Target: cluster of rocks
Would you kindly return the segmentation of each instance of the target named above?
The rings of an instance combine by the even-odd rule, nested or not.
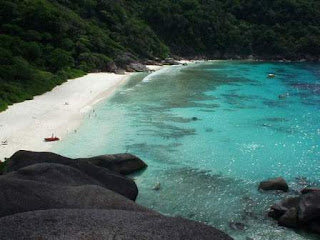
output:
[[[145,65],[180,65],[179,60],[185,59],[178,56],[174,56],[170,58],[162,59],[157,58],[151,59],[138,59],[136,56],[129,52],[125,52],[125,53],[118,55],[115,61],[111,61],[107,63],[103,71],[112,72],[119,74],[124,74],[126,70],[126,72],[148,72],[149,70]],[[320,61],[320,58],[315,57],[307,55],[305,56],[298,56],[287,59],[283,56],[265,56],[243,55],[243,56],[225,53],[216,52],[216,53],[210,56],[194,56],[188,58],[194,60],[199,60],[204,61],[208,59],[207,57],[211,59],[230,60],[239,60],[262,61],[274,61],[285,62],[298,61],[303,62],[307,61],[312,62],[316,62]]]
[[[181,59],[177,57],[163,59],[163,60],[158,58],[141,60],[136,57],[136,56],[129,52],[125,52],[124,54],[118,55],[115,61],[111,61],[107,64],[103,70],[109,72],[113,72],[117,74],[124,74],[125,71],[130,72],[147,72],[150,70],[145,66],[148,65],[178,65],[180,64],[177,60]]]
[[[289,197],[271,206],[268,216],[273,218],[277,220],[279,225],[290,228],[307,230],[315,233],[320,234],[320,188],[303,188],[298,196]],[[259,189],[264,190],[277,190],[286,192],[289,190],[289,186],[284,179],[280,177],[280,178],[271,179],[260,183]]]
[[[163,60],[158,58],[150,59],[140,59],[136,57],[136,56],[129,52],[125,52],[125,53],[118,55],[115,61],[110,61],[105,67],[104,71],[113,72],[119,74],[123,74],[125,71],[130,72],[144,72],[149,70],[145,65],[178,65],[180,60],[184,60],[184,58],[174,55]],[[195,60],[199,60],[204,61],[208,59],[233,60],[265,61],[289,62],[293,61],[304,62],[320,62],[320,57],[308,55],[303,55],[291,56],[289,57],[282,55],[258,56],[254,55],[238,55],[230,53],[223,53],[218,51],[209,56],[203,55],[192,55],[188,57],[188,59]]]
[[[11,239],[71,239],[164,239],[193,239],[228,240],[232,238],[220,231],[207,225],[179,218],[166,217],[156,212],[139,205],[134,202],[139,192],[134,181],[122,175],[131,173],[147,166],[142,160],[130,154],[107,155],[90,158],[71,159],[53,153],[41,152],[18,151],[9,160],[3,174],[0,178],[0,239],[4,240]]]

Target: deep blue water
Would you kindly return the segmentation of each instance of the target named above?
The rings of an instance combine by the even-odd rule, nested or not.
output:
[[[137,202],[143,205],[171,216],[181,216],[207,223],[227,232],[236,239],[291,239],[315,239],[314,236],[282,228],[266,216],[267,210],[275,201],[291,195],[305,186],[320,186],[320,65],[308,63],[267,63],[216,61],[186,66],[175,66],[163,69],[150,75],[144,73],[135,75],[113,97],[97,106],[88,115],[80,129],[75,133],[71,134],[54,149],[58,153],[73,157],[82,157],[109,153],[130,152],[142,158],[149,166],[145,171],[134,176],[140,192]],[[257,191],[258,184],[261,180],[282,175],[288,182],[292,191],[284,194],[262,193]],[[233,230],[230,224],[233,220],[247,225],[244,231]],[[154,191],[153,187],[158,183],[162,184],[160,191]],[[276,78],[267,78],[268,73],[276,73]]]

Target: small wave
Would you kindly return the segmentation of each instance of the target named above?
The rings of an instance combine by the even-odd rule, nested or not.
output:
[[[168,74],[170,74],[170,78],[171,77],[179,72],[180,72],[181,66],[177,65],[173,65],[175,66],[165,67],[145,77],[142,81],[144,83],[150,82],[150,81],[155,79],[158,78],[159,75]]]
[[[248,144],[238,144],[240,145],[239,148],[242,152],[248,152],[246,153],[254,151],[260,148],[262,148],[265,146],[260,144],[254,143],[250,143]]]

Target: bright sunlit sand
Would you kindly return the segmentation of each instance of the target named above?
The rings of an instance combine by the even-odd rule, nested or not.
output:
[[[110,96],[118,86],[119,86],[127,79],[127,75],[118,75],[110,73],[92,73],[80,78],[70,80],[63,84],[56,87],[51,91],[36,97],[32,100],[12,105],[4,112],[0,113],[0,160],[10,157],[13,153],[21,149],[25,150],[42,151],[48,151],[56,142],[45,142],[44,138],[49,137],[53,134],[61,139],[69,133],[76,131],[82,120],[86,112],[96,103]]]

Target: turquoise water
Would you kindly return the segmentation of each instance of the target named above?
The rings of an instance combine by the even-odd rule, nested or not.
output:
[[[137,74],[110,99],[100,104],[88,114],[81,128],[76,133],[70,134],[54,151],[72,157],[82,157],[109,153],[130,152],[145,160],[149,166],[145,171],[133,176],[139,188],[138,203],[171,216],[180,216],[207,223],[227,232],[236,239],[274,240],[315,239],[315,236],[278,227],[274,221],[266,216],[267,210],[275,201],[291,195],[305,186],[320,186],[320,65],[307,63],[262,63],[217,61],[185,66],[173,66],[151,74]],[[257,191],[258,183],[265,178],[283,176],[288,182],[292,190],[286,194],[261,193]],[[241,222],[246,228],[242,231],[233,228],[231,222]],[[154,191],[153,187],[158,183],[162,184],[160,191]],[[267,78],[268,73],[276,73],[276,78]]]

